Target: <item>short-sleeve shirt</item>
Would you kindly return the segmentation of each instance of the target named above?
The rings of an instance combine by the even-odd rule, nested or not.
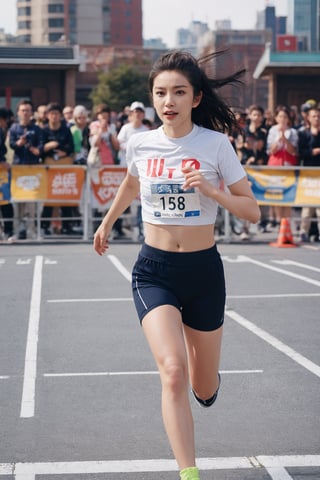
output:
[[[127,160],[128,170],[131,175],[139,177],[143,221],[154,224],[185,225],[201,225],[214,224],[217,212],[218,205],[215,200],[204,195],[196,189],[183,190],[182,186],[185,182],[182,168],[187,167],[198,169],[213,186],[219,189],[222,179],[225,185],[229,186],[247,176],[227,136],[221,133],[193,125],[192,131],[184,137],[174,138],[166,136],[162,126],[157,129],[137,134],[131,137],[128,143],[127,154]]]

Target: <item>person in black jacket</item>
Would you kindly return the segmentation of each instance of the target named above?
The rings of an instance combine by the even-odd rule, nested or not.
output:
[[[308,112],[307,116],[308,126],[304,129],[299,131],[299,140],[298,147],[302,165],[308,167],[315,167],[320,168],[320,109],[313,107]],[[301,220],[300,238],[302,242],[310,242],[310,237],[311,219],[317,217],[318,221],[318,229],[315,223],[315,240],[319,242],[320,220],[320,207],[302,207]]]
[[[63,119],[61,106],[56,103],[50,103],[47,108],[48,124],[43,130],[43,139],[44,143],[43,148],[43,158],[45,164],[52,164],[69,165],[73,164],[74,150],[74,146],[73,137],[70,128],[68,127]],[[70,219],[73,211],[72,206],[60,206],[62,218],[70,218],[62,221],[62,228],[61,233],[68,234],[73,234],[72,224]],[[41,227],[45,235],[50,235],[50,217],[52,217],[53,210],[52,206],[45,205],[42,212],[42,218]]]
[[[29,100],[23,100],[18,103],[17,112],[18,121],[13,123],[10,128],[9,133],[10,146],[14,152],[13,165],[37,165],[41,163],[41,156],[43,144],[42,131],[35,123],[33,119],[33,103]],[[28,230],[35,237],[35,228],[36,206],[36,202],[30,202],[26,203],[17,203],[17,214],[19,221],[19,239],[26,239]]]

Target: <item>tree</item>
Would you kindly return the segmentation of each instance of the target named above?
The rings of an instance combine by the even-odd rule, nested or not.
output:
[[[134,101],[141,101],[147,105],[149,101],[147,85],[147,75],[136,68],[129,65],[121,65],[118,67],[113,69],[109,72],[100,72],[98,75],[98,85],[91,91],[90,98],[95,106],[100,103],[105,103],[109,105],[112,110],[121,111],[125,105],[129,105]]]

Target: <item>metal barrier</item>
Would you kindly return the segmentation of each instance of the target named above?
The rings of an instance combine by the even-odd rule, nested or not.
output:
[[[88,241],[94,232],[93,223],[100,220],[100,216],[95,215],[95,212],[105,213],[110,206],[121,183],[126,174],[126,169],[119,166],[92,167],[73,165],[42,165],[12,166],[9,171],[0,165],[0,203],[11,203],[16,206],[19,204],[34,203],[36,207],[35,216],[29,218],[29,223],[35,222],[35,240],[42,241],[43,237],[41,229],[42,214],[43,206],[49,204],[53,206],[78,205],[81,213],[79,217],[66,217],[56,216],[50,217],[51,222],[67,220],[82,221],[82,230],[78,236],[81,241]],[[250,167],[245,167],[254,193],[259,205],[276,205],[305,206],[320,207],[320,168],[298,167]],[[134,202],[132,211],[130,215],[123,215],[122,218],[130,219],[131,224],[134,225],[135,211],[139,203],[138,199]],[[225,216],[225,236],[228,241],[230,237],[229,215],[226,211]],[[59,240],[63,236],[56,236],[54,240]]]

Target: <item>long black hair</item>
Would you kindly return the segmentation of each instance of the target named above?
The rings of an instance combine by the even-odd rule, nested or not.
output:
[[[224,52],[215,52],[198,59],[194,57],[188,52],[176,50],[161,56],[154,64],[149,75],[149,89],[152,94],[154,80],[161,72],[170,70],[174,71],[178,71],[184,75],[193,87],[194,96],[199,95],[202,91],[202,98],[200,104],[192,110],[192,119],[193,123],[206,128],[222,132],[231,131],[236,124],[236,120],[233,112],[224,100],[217,94],[216,90],[228,84],[236,84],[241,83],[240,77],[245,73],[244,69],[238,71],[229,76],[222,78],[210,78],[203,67]]]

